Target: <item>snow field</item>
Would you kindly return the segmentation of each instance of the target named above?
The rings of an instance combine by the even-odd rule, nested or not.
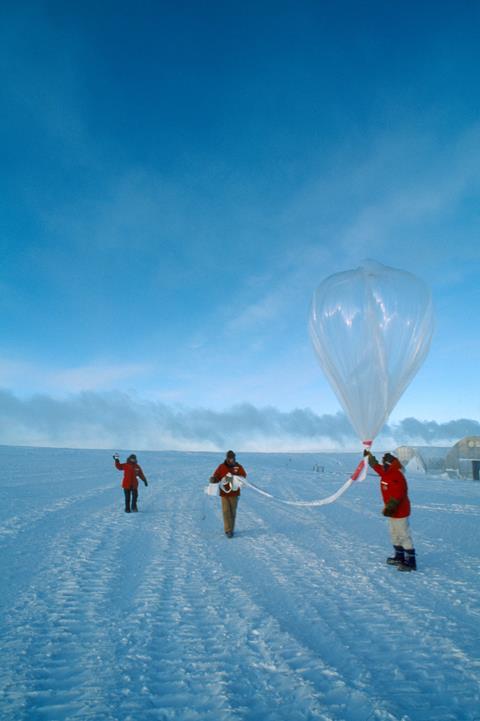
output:
[[[370,475],[330,506],[315,509],[293,508],[244,489],[239,504],[235,539],[224,538],[219,499],[206,497],[202,491],[221,456],[204,453],[138,453],[150,487],[140,487],[139,514],[124,514],[120,475],[106,452],[0,448],[7,474],[0,532],[4,568],[0,614],[0,716],[9,721],[140,721],[144,719],[194,721],[342,721],[479,721],[480,702],[478,536],[480,484],[421,477],[409,477],[413,506],[412,529],[419,559],[419,572],[404,575],[384,563],[390,548],[376,477]],[[310,470],[320,456],[298,455],[238,454],[254,482],[282,498],[314,499],[331,494],[348,476],[358,460],[350,455],[321,456],[322,474]]]

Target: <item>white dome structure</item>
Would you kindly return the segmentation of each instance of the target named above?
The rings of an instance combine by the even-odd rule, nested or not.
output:
[[[418,449],[408,446],[400,446],[395,450],[394,455],[396,455],[406,470],[411,473],[418,473],[425,474],[427,471],[427,465],[424,459]]]

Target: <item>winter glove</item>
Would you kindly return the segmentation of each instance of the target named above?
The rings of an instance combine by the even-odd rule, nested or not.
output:
[[[147,486],[148,486],[148,482],[147,479],[144,479],[144,485]]]
[[[400,501],[396,499],[390,499],[386,504],[382,512],[383,515],[388,517],[392,517],[397,509],[399,505]]]
[[[370,451],[367,449],[365,449],[363,453],[364,458],[365,457],[370,455]]]
[[[209,480],[210,483],[217,483],[220,481],[213,475],[212,475]]]
[[[113,454],[113,458],[115,462],[119,461],[119,457],[116,453],[114,456]]]

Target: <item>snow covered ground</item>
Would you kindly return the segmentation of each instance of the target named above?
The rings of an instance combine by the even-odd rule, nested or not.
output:
[[[202,491],[222,455],[207,453],[138,453],[151,485],[140,489],[140,513],[124,514],[120,478],[108,452],[0,447],[2,482],[1,525],[0,718],[5,720],[158,721],[302,721],[310,719],[357,721],[480,721],[480,590],[479,573],[480,483],[410,475],[409,480],[413,508],[412,527],[420,570],[403,574],[383,563],[390,548],[376,477],[370,474],[362,484],[355,484],[334,504],[316,509],[288,507],[245,488],[239,503],[236,537],[230,540],[223,535],[219,499],[207,497]],[[254,483],[282,498],[315,499],[329,495],[347,479],[359,459],[349,454],[238,454]]]

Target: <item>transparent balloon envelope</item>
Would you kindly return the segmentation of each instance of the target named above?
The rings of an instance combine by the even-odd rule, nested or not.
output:
[[[314,292],[309,323],[310,335],[320,364],[361,441],[370,442],[377,436],[400,397],[419,369],[429,350],[434,326],[433,305],[430,291],[424,282],[409,272],[392,268],[367,259],[356,269],[334,274],[325,279]]]

